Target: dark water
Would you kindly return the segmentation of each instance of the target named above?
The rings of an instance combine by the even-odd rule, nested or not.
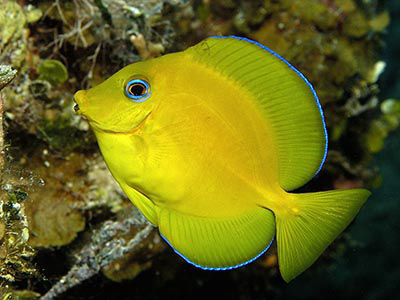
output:
[[[377,154],[373,163],[380,168],[383,179],[383,185],[378,189],[374,191],[349,231],[353,239],[361,243],[360,247],[357,247],[340,258],[333,268],[321,273],[319,277],[313,279],[306,276],[301,276],[288,286],[285,293],[291,299],[358,299],[400,299],[400,264],[399,260],[400,246],[400,133],[398,129],[387,138],[383,151]],[[382,58],[387,64],[385,71],[381,76],[379,83],[381,90],[380,99],[393,98],[400,99],[400,1],[392,1],[389,5],[391,13],[391,23],[386,36],[386,45]]]

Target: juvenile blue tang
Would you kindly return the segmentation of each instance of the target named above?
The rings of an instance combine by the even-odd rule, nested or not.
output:
[[[327,153],[327,136],[322,109],[315,91],[310,83],[297,69],[276,53],[255,41],[239,37],[211,37],[184,51],[129,65],[124,68],[96,87],[76,93],[77,111],[87,118],[97,138],[100,149],[111,173],[131,200],[152,224],[158,227],[161,235],[176,252],[191,264],[204,269],[224,270],[239,267],[254,260],[266,251],[276,235],[280,273],[285,280],[289,281],[308,268],[353,219],[370,194],[364,189],[340,190],[300,194],[288,192],[302,186],[321,170]]]

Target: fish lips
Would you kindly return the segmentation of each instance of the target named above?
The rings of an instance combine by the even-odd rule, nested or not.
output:
[[[73,109],[76,114],[80,115],[83,119],[88,120],[87,116],[86,116],[83,114],[79,104],[84,102],[85,100],[85,91],[81,90],[74,94],[74,104]]]
[[[79,111],[80,109],[78,104],[76,102],[73,107],[73,109],[75,113],[79,113]]]

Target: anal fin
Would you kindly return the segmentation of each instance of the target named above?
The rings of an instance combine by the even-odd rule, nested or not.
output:
[[[193,216],[182,214],[176,211],[164,208],[159,211],[159,229],[162,236],[175,251],[188,262],[198,267],[205,269],[221,270],[239,267],[248,263],[256,259],[268,249],[273,239],[275,232],[275,223],[273,213],[261,207],[255,207],[241,215],[233,217],[212,218]]]
[[[153,204],[151,200],[141,193],[133,188],[126,184],[120,184],[122,188],[132,202],[146,218],[152,224],[157,226],[157,210],[158,210],[157,206]]]

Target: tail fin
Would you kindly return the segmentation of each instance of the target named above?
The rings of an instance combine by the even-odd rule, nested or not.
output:
[[[294,207],[291,213],[276,215],[277,231],[278,257],[281,274],[284,280],[288,282],[294,278],[310,266],[336,237],[345,229],[355,216],[370,194],[369,191],[362,189],[354,189],[350,190],[340,190],[302,194],[291,194]]]

